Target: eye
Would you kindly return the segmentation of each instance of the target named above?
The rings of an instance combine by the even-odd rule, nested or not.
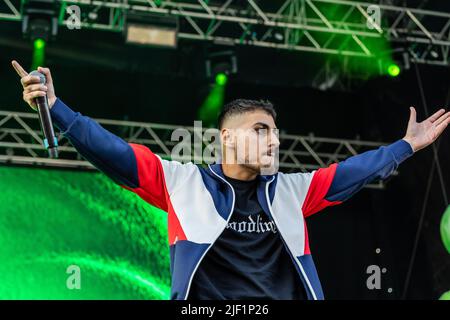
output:
[[[258,127],[259,128],[255,128],[255,132],[256,131],[258,135],[267,135],[268,131],[266,128]]]

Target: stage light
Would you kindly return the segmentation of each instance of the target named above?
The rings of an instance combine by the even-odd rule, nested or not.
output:
[[[33,54],[32,65],[31,69],[35,70],[39,66],[43,66],[45,61],[45,48],[46,44],[45,40],[44,40],[40,38],[34,40],[34,47]]]
[[[210,48],[210,50],[207,54],[205,63],[206,77],[208,81],[209,91],[203,103],[198,111],[198,116],[203,122],[204,126],[212,126],[216,123],[217,117],[221,110],[224,102],[225,91],[230,75],[237,73],[237,58],[232,50],[224,50],[221,48],[215,52],[216,48]]]
[[[131,43],[143,45],[155,46],[172,47],[176,48],[177,39],[177,35],[176,30],[166,29],[156,27],[152,26],[138,25],[131,24],[127,26],[126,37],[126,42]]]
[[[34,41],[34,49],[37,50],[41,50],[45,48],[45,40],[44,40],[40,38],[39,38]]]
[[[387,69],[388,74],[392,77],[396,77],[400,74],[400,70],[401,71],[399,66],[395,64],[390,64]]]
[[[229,75],[237,73],[238,68],[237,65],[237,59],[235,54],[233,50],[226,50],[220,49],[217,51],[211,51],[217,48],[211,48],[206,57],[205,63],[206,77],[212,81],[218,82],[216,81],[221,81],[226,83]]]
[[[33,53],[31,69],[35,69],[39,66],[43,66],[45,63],[45,53],[46,43],[57,35],[58,26],[57,13],[57,5],[55,0],[29,0],[27,1],[23,1],[22,12],[22,32],[25,38],[30,40],[33,44]]]
[[[126,17],[126,25],[124,29],[126,43],[147,46],[165,47],[176,48],[177,46],[178,23],[178,19],[173,17],[153,15],[152,14],[129,12]]]
[[[226,85],[226,84],[228,80],[228,76],[224,73],[218,73],[216,76],[215,81],[216,79],[216,84],[220,86],[222,86]]]
[[[47,41],[56,36],[58,28],[57,11],[58,13],[56,1],[52,0],[29,0],[24,2],[22,10],[22,32],[25,38],[27,38],[34,42],[37,39],[41,39]]]

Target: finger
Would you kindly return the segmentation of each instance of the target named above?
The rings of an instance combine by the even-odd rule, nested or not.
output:
[[[40,83],[40,78],[36,76],[26,75],[28,76],[26,76],[22,78],[21,79],[22,86],[25,88],[27,86],[33,84]]]
[[[447,113],[443,115],[433,123],[436,126],[440,125],[443,122],[449,118],[450,118],[450,112],[447,112]]]
[[[46,92],[42,91],[33,91],[35,92],[25,93],[24,94],[24,99],[25,101],[29,101],[33,100],[38,97],[42,97],[46,95]]]
[[[24,92],[24,93],[28,93],[36,91],[43,91],[47,92],[48,89],[47,86],[40,84],[33,84],[25,87]]]
[[[450,118],[448,118],[436,127],[436,139],[440,136],[450,123]]]
[[[13,67],[19,76],[22,78],[28,75],[28,74],[17,61],[14,60],[11,62]]]
[[[440,109],[427,119],[428,120],[432,122],[432,123],[434,122],[441,117],[441,115],[445,113],[445,109]]]
[[[416,123],[417,116],[416,111],[414,107],[410,107],[410,114],[409,123]]]
[[[38,71],[42,73],[46,76],[46,79],[47,83],[51,85],[53,82],[52,83],[52,78],[51,73],[49,68],[38,67]]]

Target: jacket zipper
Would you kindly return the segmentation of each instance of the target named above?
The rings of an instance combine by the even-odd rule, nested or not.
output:
[[[186,292],[186,294],[183,300],[187,300],[187,299],[190,289],[194,275],[198,268],[201,262],[207,253],[215,242],[220,236],[223,231],[223,229],[222,229],[215,239],[208,247],[203,254],[199,260],[191,275]],[[233,197],[231,209],[230,213],[227,219],[226,224],[226,226],[231,218],[231,217],[234,210],[235,202],[235,192],[233,188],[229,182],[224,179],[219,175],[215,173],[213,169],[212,169],[209,164],[208,167],[212,173],[223,181],[231,188]]]
[[[287,247],[289,255],[291,256],[291,259],[295,261],[295,262],[299,267],[303,277],[312,295],[314,300],[317,300],[317,297],[305,272],[302,265],[300,261],[294,257],[293,256],[291,251],[289,247],[283,237],[281,231],[280,233],[280,237],[286,247]],[[278,227],[278,225],[277,221],[272,211],[269,194],[268,189],[269,191],[269,186],[273,181],[275,177],[273,177],[270,181],[266,183],[265,194],[268,207],[273,220]]]

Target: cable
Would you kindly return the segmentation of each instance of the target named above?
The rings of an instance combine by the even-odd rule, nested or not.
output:
[[[433,161],[428,180],[424,200],[416,233],[412,252],[405,281],[404,290],[403,289],[402,299],[405,300],[410,281],[411,276],[417,251],[419,241],[427,206],[432,183],[435,169],[437,168],[444,200],[446,208],[449,204],[444,181],[438,156],[438,151],[440,144],[440,139],[436,145],[432,143],[433,155]],[[415,67],[416,75],[423,105],[426,116],[427,118],[429,114],[420,74],[417,63],[414,63]],[[446,103],[447,105],[449,101],[450,95],[448,95]]]
[[[446,206],[449,204],[444,180],[441,168],[440,162],[438,157],[437,148],[435,144],[432,144],[433,155],[434,159],[433,159],[436,164],[438,172],[438,176],[440,180],[440,183],[444,201]],[[415,67],[416,75],[423,105],[426,117],[429,117],[429,113],[424,91],[420,74],[419,69],[417,63],[414,63]]]

